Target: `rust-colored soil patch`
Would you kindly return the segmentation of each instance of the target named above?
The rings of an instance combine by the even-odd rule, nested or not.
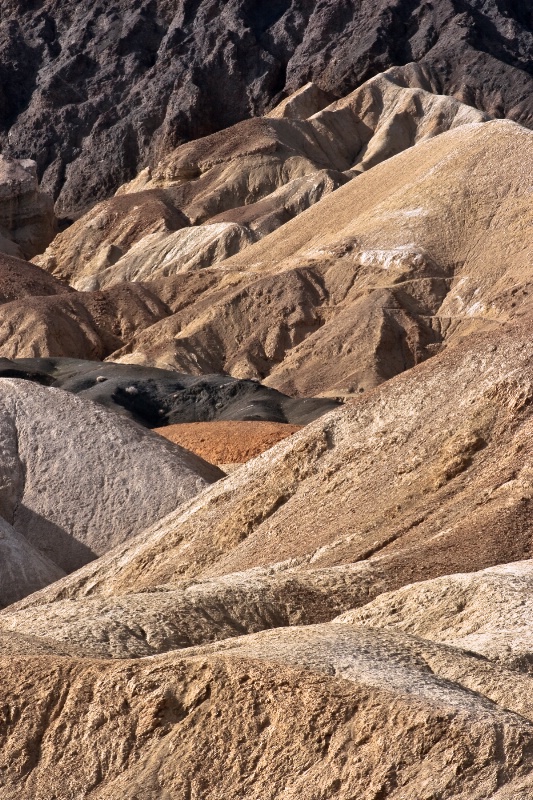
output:
[[[301,426],[263,421],[214,421],[210,422],[177,424],[155,429],[157,433],[195,453],[211,463],[220,464],[244,463],[301,429]]]

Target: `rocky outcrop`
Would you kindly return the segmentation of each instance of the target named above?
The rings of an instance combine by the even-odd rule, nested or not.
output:
[[[17,161],[0,155],[0,253],[29,259],[45,250],[55,236],[57,229],[52,199],[39,190],[36,163],[30,160]]]
[[[87,7],[62,0],[44,0],[38,11],[10,2],[4,7],[0,30],[0,116],[2,120],[0,144],[5,154],[21,158],[36,157],[44,188],[58,198],[58,215],[78,214],[108,196],[145,166],[153,166],[180,143],[209,134],[261,113],[310,81],[323,91],[343,96],[376,74],[392,66],[417,62],[428,86],[499,116],[506,116],[531,125],[531,17],[523,4],[491,1],[487,3],[419,0],[379,1],[371,4],[285,0],[272,5],[241,0],[229,5],[207,0],[190,4],[181,0],[141,0],[133,5],[125,0]]]

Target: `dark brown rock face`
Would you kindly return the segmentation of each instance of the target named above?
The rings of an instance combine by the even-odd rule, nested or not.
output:
[[[119,0],[81,4],[58,0],[2,0],[0,23],[0,146],[6,155],[36,158],[44,188],[55,195],[59,215],[74,215],[109,195],[146,165],[154,163],[181,142],[214,132],[249,116],[261,114],[290,91],[311,80],[321,89],[342,96],[371,76],[391,66],[419,62],[427,87],[454,95],[497,116],[505,116],[533,126],[532,0],[438,0],[377,0],[371,4],[355,0],[235,0],[227,4],[210,0]]]

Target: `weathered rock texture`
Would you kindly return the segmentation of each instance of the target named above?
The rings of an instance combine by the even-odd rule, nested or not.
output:
[[[64,392],[37,386],[29,382],[3,378],[0,382],[0,444],[2,456],[0,464],[0,517],[10,524],[2,530],[3,565],[2,601],[6,603],[50,581],[84,564],[142,530],[154,518],[161,517],[221,476],[221,472],[192,454],[116,415]],[[155,471],[158,480],[151,480]]]
[[[531,496],[531,368],[533,352],[526,326],[469,336],[464,342],[319,420],[252,461],[182,509],[143,533],[134,543],[105,556],[32,598],[33,606],[57,599],[79,599],[88,594],[109,597],[168,585],[180,590],[191,582],[264,568],[273,575],[326,569],[327,594],[335,595],[348,581],[350,590],[345,609],[366,603],[379,594],[409,583],[455,572],[471,571],[532,556],[529,520]],[[251,605],[262,602],[260,590]],[[346,576],[344,565],[352,565]]]
[[[10,714],[2,719],[2,793],[5,798],[89,797],[110,800],[129,797],[157,798],[199,796],[215,800],[230,796],[257,800],[274,796],[284,800],[330,798],[372,800],[378,796],[399,800],[452,796],[461,800],[484,800],[529,779],[533,738],[532,713],[526,697],[530,682],[461,653],[406,636],[367,631],[350,626],[330,625],[276,632],[235,642],[221,653],[205,647],[184,656],[176,655],[118,663],[39,655],[0,660],[0,673],[5,695],[10,698]],[[33,755],[36,735],[39,740],[39,757]]]
[[[11,713],[1,721],[3,797],[46,800],[53,796],[113,800],[127,796],[150,799],[195,796],[216,800],[231,796],[257,800],[274,796],[284,800],[330,798],[372,800],[378,796],[399,800],[452,796],[461,800],[484,800],[520,781],[523,786],[531,769],[532,723],[526,695],[529,684],[473,658],[406,637],[335,625],[270,634],[236,644],[227,652],[205,651],[118,663],[41,655],[0,660],[0,675]],[[39,741],[39,757],[34,757],[35,736]],[[473,692],[468,685],[476,680],[479,688]],[[506,679],[507,692],[497,688]]]
[[[418,62],[427,82],[434,88],[500,116],[505,115],[530,125],[532,119],[531,14],[527,3],[440,0],[439,4],[423,0],[378,0],[373,3],[283,0],[268,4],[239,0],[228,5],[209,0],[190,3],[179,0],[117,0],[85,6],[61,0],[46,0],[38,6],[3,0],[0,34],[0,92],[1,146],[8,155],[37,158],[45,188],[58,197],[59,214],[77,213],[113,193],[120,184],[134,177],[143,166],[152,165],[183,141],[206,135],[251,116],[261,114],[284,96],[312,80],[320,89],[341,96],[390,66]]]
[[[53,239],[57,230],[52,198],[39,191],[36,162],[29,160],[16,161],[0,155],[0,252],[25,258],[31,258],[37,254],[43,252]]]
[[[533,247],[531,194],[533,133],[510,121],[496,121],[461,126],[413,147],[363,173],[266,238],[195,279],[186,275],[168,279],[179,302],[174,314],[133,337],[123,349],[113,354],[114,360],[171,367],[186,372],[228,372],[237,377],[258,379],[284,392],[296,395],[352,395],[369,389],[420,362],[472,330],[499,326],[520,313],[530,299],[529,266]]]
[[[252,119],[176,149],[152,170],[146,169],[129,184],[120,187],[116,197],[98,205],[57,238],[37,263],[80,290],[92,290],[128,280],[149,280],[207,267],[230,257],[292,219],[356,175],[421,141],[465,124],[486,121],[487,115],[448,97],[439,96],[419,88],[421,73],[415,66],[411,71],[393,69],[372,79],[344,98],[306,120],[292,118]]]
[[[533,561],[525,561],[498,566],[476,573],[451,575],[405,587],[395,592],[387,593],[358,611],[351,611],[335,620],[378,628],[384,627],[398,629],[434,641],[452,645],[513,668],[533,673],[532,587],[533,579]]]
[[[488,569],[492,565],[531,557],[533,347],[528,324],[478,333],[275,446],[129,542],[0,614],[0,674],[6,703],[0,718],[2,794],[7,798],[60,798],[187,797],[298,798],[415,800],[453,797],[459,800],[527,800],[533,788],[533,722],[530,619],[531,560]]]

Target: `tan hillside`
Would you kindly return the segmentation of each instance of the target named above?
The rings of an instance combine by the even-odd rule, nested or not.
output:
[[[141,284],[117,285],[104,292],[84,293],[71,291],[57,280],[50,288],[46,282],[52,277],[29,262],[17,261],[16,290],[12,290],[12,282],[5,281],[6,291],[18,295],[15,300],[8,297],[1,307],[0,324],[0,358],[24,358],[58,356],[91,359],[104,359],[130,339],[136,331],[142,330],[169,315],[170,311],[157,295]],[[40,273],[46,276],[45,282],[40,278]]]
[[[59,598],[122,594],[201,579],[268,566],[277,570],[313,570],[351,564],[357,576],[346,609],[365,603],[385,591],[416,581],[456,572],[473,571],[504,562],[527,558],[532,555],[529,530],[531,349],[526,327],[499,334],[497,345],[491,332],[473,337],[312,424],[249,463],[191,503],[144,532],[134,544],[113,552],[32,598],[33,605]],[[329,578],[331,591],[345,580],[342,573]]]
[[[215,2],[172,0],[86,4],[3,0],[0,16],[0,737],[0,800],[533,800],[533,284],[533,104],[530,97],[533,21],[528,2],[461,0]]]
[[[305,120],[298,112],[279,111],[262,118],[252,118],[213,135],[180,146],[152,170],[147,169],[117,192],[117,196],[98,205],[58,237],[36,263],[80,289],[93,290],[124,280],[143,280],[207,266],[225,259],[280,226],[339,187],[350,178],[418,142],[463,124],[486,121],[489,116],[452,98],[436,95],[407,83],[408,72],[394,68],[364,83],[360,88]],[[284,109],[302,104],[307,93],[301,91],[284,103]],[[239,223],[243,228],[196,229],[210,223]],[[195,242],[203,255],[191,259],[191,242]],[[188,225],[193,226],[191,231],[179,230]]]
[[[73,294],[73,290],[46,272],[31,263],[19,258],[0,253],[0,303],[3,304],[33,296],[45,296]]]
[[[363,624],[373,628],[393,628],[479,654],[484,657],[524,671],[531,672],[533,663],[533,638],[531,629],[533,560],[495,566],[477,573],[450,575],[405,587],[394,592],[384,594],[360,610],[347,612],[336,621]]]
[[[182,282],[178,312],[135,336],[113,359],[171,367],[190,372],[226,371],[238,377],[254,377],[291,395],[354,394],[365,391],[434,354],[441,346],[477,329],[500,325],[518,314],[529,299],[529,269],[532,240],[530,185],[532,177],[533,136],[531,132],[507,120],[463,126],[421,143],[364,173],[259,243],[232,258],[206,278],[206,288],[199,293],[194,283]]]
[[[21,655],[0,658],[0,674],[5,694],[11,698],[10,713],[1,723],[2,796],[46,800],[53,796],[117,800],[126,796],[150,798],[200,796],[213,800],[229,797],[329,798],[373,800],[380,795],[395,800],[416,800],[446,796],[467,800],[509,797],[515,786],[531,787],[532,713],[530,699],[531,679],[452,649],[408,636],[345,625],[329,625],[270,632],[180,654],[117,662],[77,659],[47,655],[45,642],[38,653]],[[32,755],[36,736],[39,742],[39,758]]]

